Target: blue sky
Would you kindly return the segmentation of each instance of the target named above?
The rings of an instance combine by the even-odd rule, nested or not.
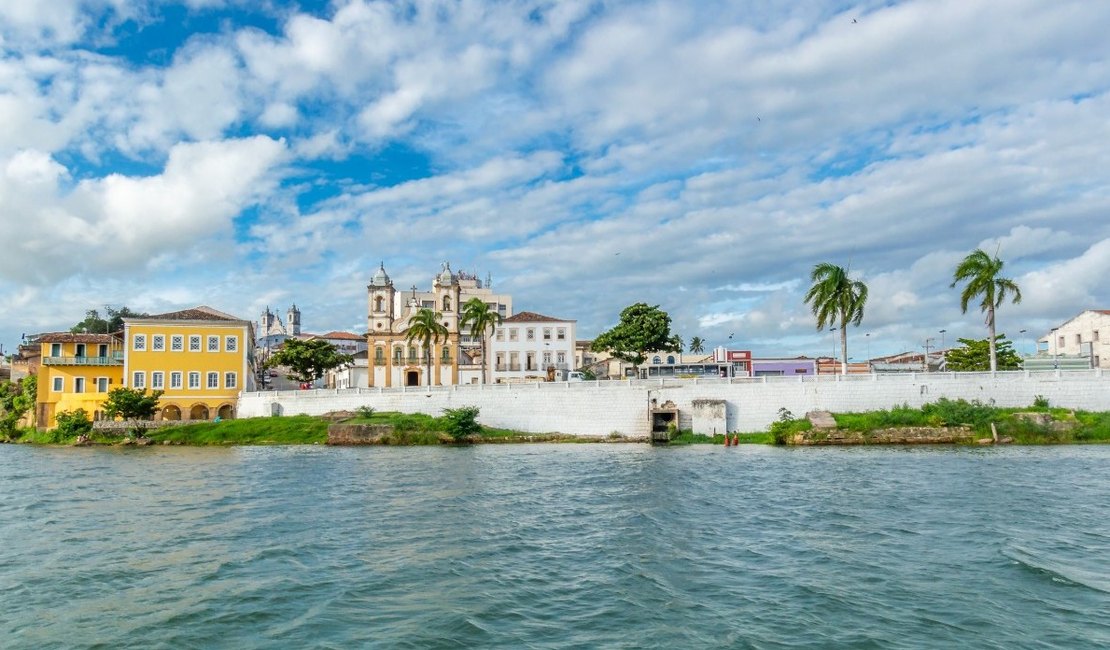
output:
[[[985,336],[980,314],[961,314],[950,274],[960,258],[978,246],[1000,254],[1025,295],[1022,304],[1000,310],[1000,331],[1041,333],[1087,308],[1110,308],[1110,93],[1110,4],[1063,0],[839,2],[524,1],[311,2],[59,0],[46,3],[0,0],[0,296],[0,342],[10,349],[22,333],[66,329],[89,309],[112,305],[159,313],[203,303],[254,320],[265,307],[301,306],[306,330],[365,329],[365,286],[380,260],[400,286],[427,286],[445,259],[513,294],[516,308],[577,320],[581,337],[595,336],[632,302],[658,303],[672,315],[676,332],[722,344],[728,337],[762,355],[822,354],[831,349],[829,332],[817,332],[803,300],[809,270],[820,261],[846,265],[872,289],[862,327],[850,330],[850,356],[920,349],[927,337]]]

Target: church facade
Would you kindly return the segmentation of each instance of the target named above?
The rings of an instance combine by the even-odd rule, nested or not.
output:
[[[418,386],[437,385],[441,386],[481,382],[481,340],[459,325],[461,306],[476,296],[504,317],[512,316],[512,296],[493,293],[489,277],[484,283],[476,277],[465,272],[453,273],[448,262],[444,262],[440,273],[433,277],[431,291],[419,291],[415,285],[408,290],[397,290],[382,264],[367,287],[368,324],[367,335],[369,369],[368,382],[370,387]],[[422,309],[431,309],[448,332],[446,340],[434,343],[426,351],[419,339],[409,341],[409,331],[413,317]],[[428,375],[428,355],[432,359],[430,379]]]

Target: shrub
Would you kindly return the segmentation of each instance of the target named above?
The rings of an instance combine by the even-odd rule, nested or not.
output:
[[[775,445],[785,445],[789,438],[794,432],[794,428],[795,418],[792,412],[783,407],[778,410],[778,421],[772,423],[770,427],[770,432]]]
[[[93,430],[93,424],[85,410],[79,408],[73,411],[61,411],[56,416],[56,421],[57,425],[53,433],[55,442],[59,442],[82,435],[87,435]]]
[[[446,432],[456,441],[461,441],[471,435],[479,433],[482,427],[477,421],[480,408],[472,406],[453,409],[444,409],[444,420]]]
[[[366,419],[370,419],[374,416],[375,412],[374,408],[370,406],[359,406],[356,410],[358,417]]]
[[[1041,409],[1046,409],[1050,408],[1050,403],[1048,398],[1042,395],[1035,395],[1033,403],[1034,408]]]

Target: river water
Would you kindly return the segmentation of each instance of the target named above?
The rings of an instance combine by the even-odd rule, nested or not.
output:
[[[1110,446],[975,448],[657,448],[634,444],[569,445],[487,445],[470,448],[50,448],[0,444],[0,648],[100,647],[179,648],[455,648],[825,648],[1110,648]]]

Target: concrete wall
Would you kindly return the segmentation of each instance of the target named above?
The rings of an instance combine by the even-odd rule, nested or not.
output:
[[[694,400],[723,400],[726,404],[726,426],[730,432],[764,431],[778,416],[778,409],[787,407],[797,418],[814,409],[842,412],[884,409],[903,404],[916,407],[942,398],[962,398],[1011,407],[1030,406],[1036,396],[1045,396],[1053,406],[1110,412],[1110,372],[1089,371],[914,374],[744,378],[730,380],[660,380],[490,385],[378,389],[326,390],[247,393],[239,400],[239,417],[269,416],[275,406],[280,414],[320,414],[367,405],[381,411],[420,412],[439,416],[444,408],[479,406],[481,423],[535,433],[557,432],[587,436],[605,436],[612,432],[641,436],[650,434],[649,406],[653,397],[660,404],[670,400],[680,409],[680,429],[693,428]]]

